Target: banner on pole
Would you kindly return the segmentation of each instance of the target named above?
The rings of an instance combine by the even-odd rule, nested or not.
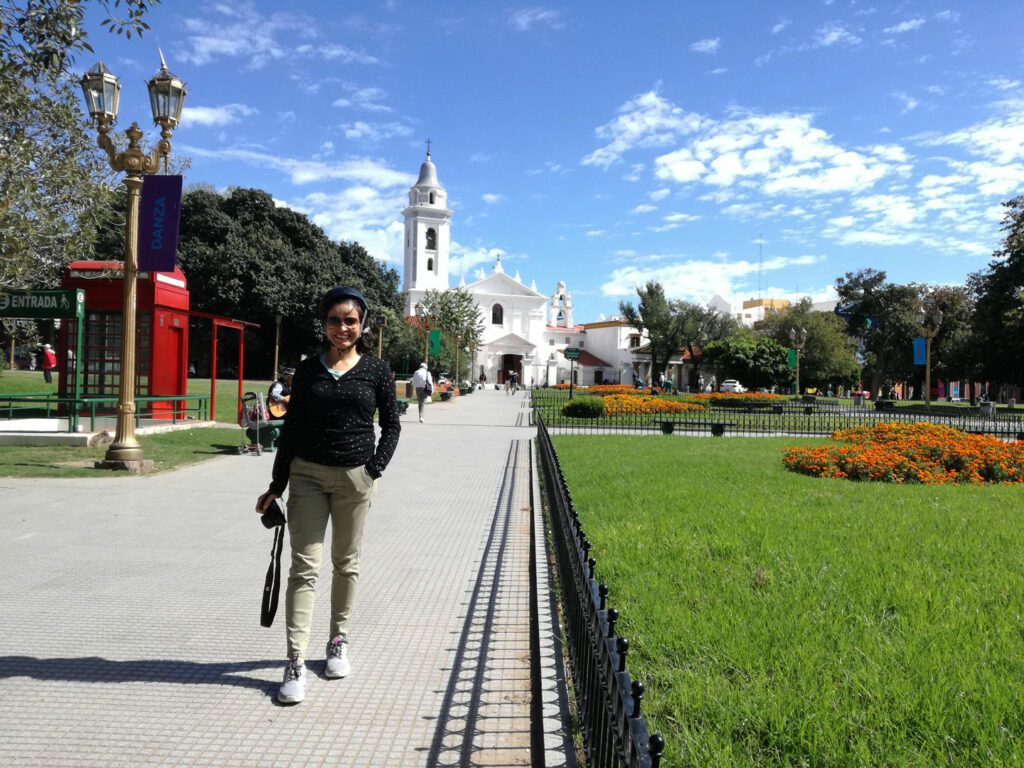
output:
[[[435,357],[441,354],[441,329],[434,329],[429,332],[429,355]]]
[[[175,269],[182,191],[182,175],[146,175],[143,181],[140,210],[138,240],[138,270],[150,272],[169,272]]]
[[[914,365],[926,365],[926,339],[923,337],[915,337],[913,341]]]
[[[796,350],[793,348],[789,348],[787,351],[787,365],[788,369],[793,370],[796,368],[797,356]]]

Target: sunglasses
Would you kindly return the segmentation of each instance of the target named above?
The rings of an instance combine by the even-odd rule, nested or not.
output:
[[[343,324],[347,327],[358,327],[359,323],[358,318],[349,317],[341,318],[334,316],[329,316],[323,321],[326,328],[334,330],[340,328]]]

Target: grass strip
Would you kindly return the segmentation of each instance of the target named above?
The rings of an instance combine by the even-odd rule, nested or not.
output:
[[[153,472],[168,471],[223,455],[236,454],[238,446],[243,442],[244,432],[239,428],[210,427],[176,431],[137,437],[146,458],[155,461]],[[5,446],[0,452],[0,477],[111,477],[110,470],[95,470],[92,463],[104,457],[106,447],[41,446]]]
[[[902,486],[810,478],[785,471],[780,458],[783,446],[820,444],[821,440],[777,439],[683,440],[657,437],[555,436],[554,442],[597,563],[597,576],[611,585],[610,606],[621,610],[620,632],[631,639],[630,669],[647,687],[645,707],[651,730],[663,733],[668,744],[664,766],[998,766],[1024,763],[1024,512],[1019,489],[1011,487]]]

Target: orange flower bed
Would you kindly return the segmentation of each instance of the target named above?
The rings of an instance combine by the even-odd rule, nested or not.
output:
[[[605,415],[637,414],[682,413],[689,411],[704,411],[704,406],[697,404],[666,400],[656,397],[632,395],[613,395],[604,396],[605,410]]]
[[[776,401],[788,399],[784,395],[769,393],[756,393],[752,392],[742,393],[719,392],[715,393],[704,393],[689,395],[686,398],[691,401],[700,402],[733,401],[741,402],[746,401]]]
[[[1024,483],[1024,443],[1006,443],[992,436],[968,434],[943,425],[925,423],[917,424],[888,423],[836,431],[831,438],[840,445],[831,444],[812,448],[786,448],[782,461],[788,470],[812,476],[897,483],[950,484]]]
[[[588,394],[599,395],[603,396],[608,395],[639,395],[644,393],[631,386],[622,384],[602,384],[588,387]]]
[[[567,383],[561,383],[551,386],[552,389],[562,390],[566,390],[570,389],[570,385]],[[585,390],[588,388],[582,386],[576,385],[572,385],[573,390]]]

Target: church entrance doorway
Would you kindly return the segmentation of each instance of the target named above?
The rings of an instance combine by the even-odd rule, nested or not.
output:
[[[511,371],[518,373],[520,385],[523,385],[522,364],[523,355],[514,354],[505,354],[501,356],[501,363],[497,375],[497,383],[503,385],[508,381]]]

